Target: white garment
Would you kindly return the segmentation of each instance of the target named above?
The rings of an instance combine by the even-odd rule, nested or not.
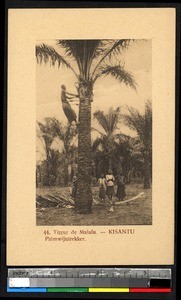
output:
[[[107,186],[114,186],[114,183],[115,179],[113,175],[111,174],[109,175],[108,173],[106,176]]]

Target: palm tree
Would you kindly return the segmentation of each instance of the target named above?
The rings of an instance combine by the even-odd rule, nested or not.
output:
[[[116,171],[117,175],[121,170],[123,172],[127,179],[127,182],[129,182],[129,175],[132,164],[133,143],[133,139],[129,136],[121,133],[118,136],[117,140],[116,138],[116,147],[114,153],[114,162],[116,165]]]
[[[77,130],[72,128],[71,128],[70,124],[68,124],[64,126],[56,119],[55,118],[51,118],[51,125],[50,123],[52,137],[54,138],[58,138],[59,140],[63,142],[62,156],[64,161],[64,181],[65,185],[68,185],[68,168],[70,164],[74,162],[75,154],[76,151],[75,140],[77,134]]]
[[[76,146],[74,145],[75,139],[76,133],[77,135],[76,128],[75,130],[71,128],[69,124],[64,126],[56,119],[54,118],[45,118],[45,123],[38,122],[39,128],[40,126],[41,133],[37,133],[38,136],[41,140],[43,137],[43,142],[44,148],[46,155],[46,160],[49,167],[51,165],[51,161],[53,161],[53,156],[55,151],[51,148],[53,142],[57,141],[57,137],[63,144],[63,146],[61,152],[61,157],[63,162],[64,168],[64,184],[68,186],[68,169],[69,165],[73,162],[75,156]],[[49,169],[48,167],[47,170]]]
[[[114,109],[111,107],[106,115],[103,111],[98,110],[94,113],[94,117],[97,121],[100,127],[101,127],[101,131],[96,129],[93,129],[98,132],[101,136],[96,139],[93,143],[93,149],[98,148],[101,146],[103,150],[105,156],[108,160],[108,169],[113,169],[113,156],[117,145],[116,140],[119,136],[116,132],[118,128],[118,125],[120,121],[120,108]]]
[[[46,168],[45,180],[44,181],[45,185],[51,185],[52,181],[51,179],[53,174],[55,173],[55,166],[57,163],[57,152],[52,149],[51,146],[53,142],[54,137],[52,135],[51,124],[51,120],[50,118],[46,118],[44,124],[40,122],[37,122],[38,125],[37,130],[37,136],[40,140],[42,144],[45,154],[45,159],[44,164]],[[55,158],[56,156],[56,160]]]
[[[113,56],[122,53],[122,51],[128,47],[130,40],[126,39],[120,40],[57,40],[57,44],[59,47],[60,51],[64,51],[62,55],[52,47],[44,44],[37,45],[36,50],[37,63],[50,61],[53,66],[58,62],[58,67],[64,66],[70,69],[73,73],[78,84],[77,88],[80,102],[79,107],[79,119],[78,142],[78,189],[75,204],[75,209],[77,213],[90,213],[92,206],[91,175],[91,103],[93,100],[93,88],[96,81],[101,77],[110,75],[121,83],[124,83],[135,89],[136,88],[136,84],[132,75],[124,69],[124,65],[116,60],[115,63],[110,63]]]
[[[142,116],[137,109],[131,107],[127,107],[129,114],[125,115],[124,116],[124,120],[126,125],[132,130],[136,131],[137,133],[137,150],[139,147],[139,150],[144,162],[144,188],[146,189],[150,188],[151,180],[152,158],[152,111],[151,102],[147,101],[145,105],[145,112]]]

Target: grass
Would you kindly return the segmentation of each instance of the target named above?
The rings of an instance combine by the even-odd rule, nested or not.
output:
[[[65,225],[69,226],[78,225],[82,226],[109,225],[152,225],[152,196],[151,189],[145,191],[142,184],[131,184],[126,186],[126,196],[125,200],[129,199],[135,196],[140,192],[144,192],[145,196],[143,200],[136,200],[114,207],[114,212],[109,212],[109,208],[105,206],[93,205],[92,213],[88,215],[84,215],[76,214],[73,208],[46,207],[42,208],[37,208],[37,226],[60,226]],[[53,187],[43,187],[41,188],[37,188],[37,195],[45,196],[47,194],[53,194],[58,192],[65,195],[69,195],[71,188]],[[93,186],[92,190],[94,199],[98,200],[98,188]]]

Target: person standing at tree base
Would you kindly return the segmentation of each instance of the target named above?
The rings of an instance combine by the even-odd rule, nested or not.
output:
[[[107,197],[108,195],[110,210],[108,211],[112,211],[113,202],[114,188],[115,178],[112,173],[112,170],[109,170],[107,175],[106,176],[107,187],[106,191]]]
[[[73,183],[72,192],[72,196],[74,200],[74,202],[77,194],[77,173],[76,173],[73,178]]]
[[[121,171],[117,177],[116,176],[117,185],[117,189],[116,196],[118,199],[118,201],[122,201],[126,196],[125,187],[126,179],[122,172]]]
[[[99,193],[99,197],[102,203],[105,203],[106,193],[106,180],[103,173],[101,173],[101,177],[98,179]]]

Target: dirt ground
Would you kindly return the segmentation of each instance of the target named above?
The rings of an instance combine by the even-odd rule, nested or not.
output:
[[[92,213],[88,215],[80,215],[75,213],[73,208],[46,207],[42,208],[37,208],[37,225],[41,226],[45,226],[76,225],[85,225],[83,226],[96,225],[152,225],[152,194],[151,189],[145,191],[142,184],[131,184],[126,186],[126,192],[127,196],[124,200],[129,199],[135,196],[141,192],[144,192],[145,196],[144,198],[121,204],[120,206],[114,206],[114,212],[109,212],[109,208],[105,206],[99,205],[93,205]],[[72,188],[52,187],[47,188],[43,187],[44,188],[37,188],[37,195],[43,196],[47,194],[61,193],[65,195],[69,194]],[[98,188],[93,186],[92,190],[94,199],[98,200]]]

